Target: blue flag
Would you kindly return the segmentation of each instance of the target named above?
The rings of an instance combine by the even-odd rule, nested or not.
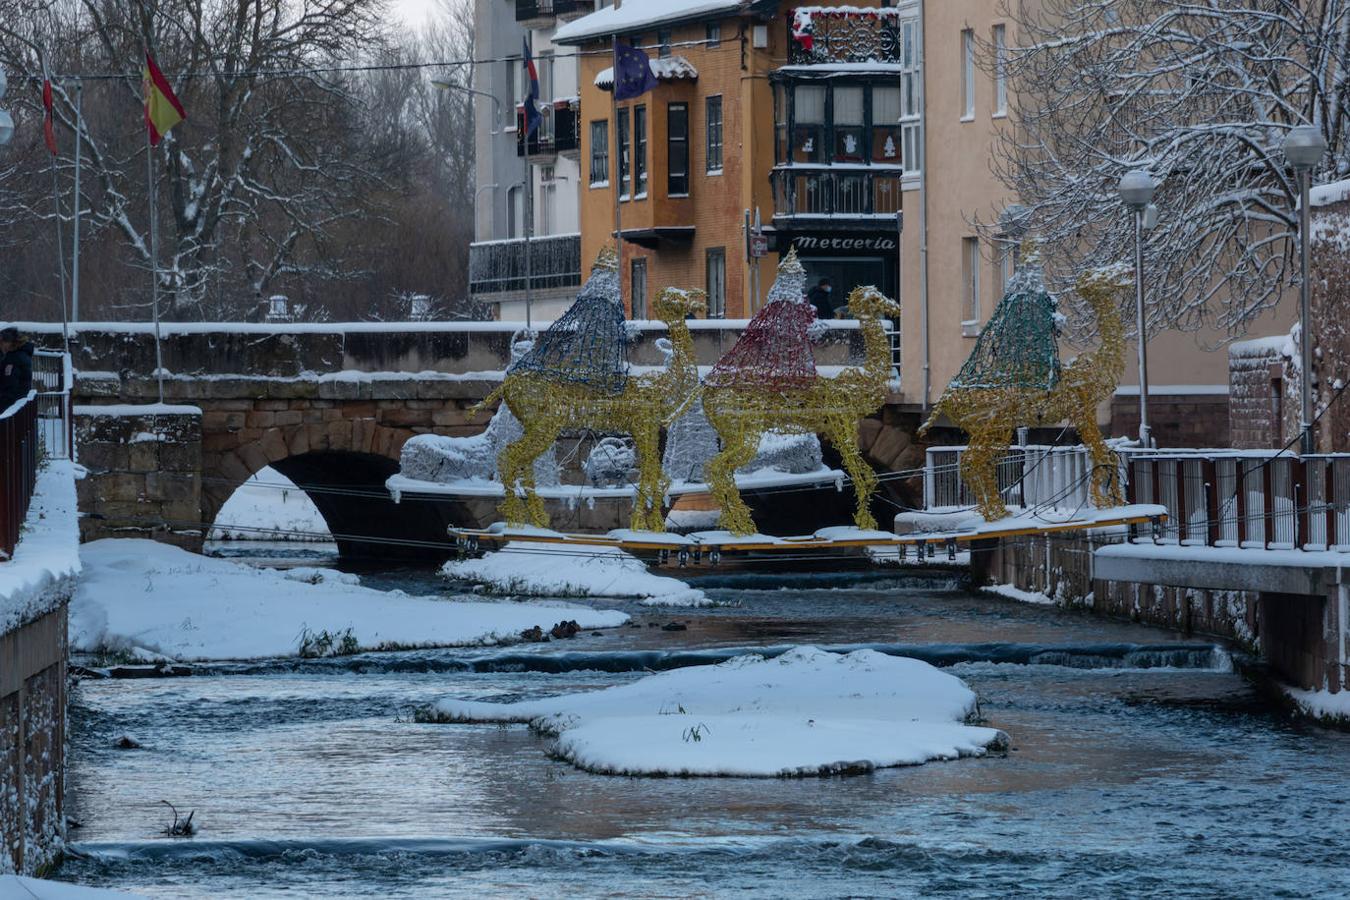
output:
[[[529,88],[523,104],[524,110],[526,137],[532,136],[538,129],[542,118],[538,105],[540,89],[537,69],[533,60],[528,41],[523,39],[523,60],[529,80]]]
[[[649,57],[641,50],[631,45],[616,44],[615,52],[614,90],[616,100],[621,101],[638,97],[657,86],[658,81],[651,69]]]

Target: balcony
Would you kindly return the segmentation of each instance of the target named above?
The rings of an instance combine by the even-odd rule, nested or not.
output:
[[[579,104],[574,100],[559,100],[551,104],[540,104],[542,117],[539,127],[526,144],[523,106],[517,106],[517,156],[528,156],[531,161],[546,164],[552,161],[552,157],[560,154],[570,159],[578,159],[580,151],[580,125]]]
[[[490,302],[498,302],[523,295],[526,285],[526,253],[523,238],[470,244],[469,264],[469,292],[474,299]],[[581,283],[580,234],[535,237],[530,240],[530,287],[535,294],[579,287]]]
[[[864,10],[843,10],[837,7],[797,7],[789,13],[786,21],[788,33],[788,65],[852,64],[863,63],[901,64],[914,52],[907,44],[913,42],[915,15],[911,12],[903,17],[897,8],[883,8]]]
[[[775,203],[774,222],[780,226],[808,218],[814,227],[838,228],[842,230],[877,229],[880,219],[892,219],[902,210],[901,187],[901,172],[894,170],[870,171],[864,167],[855,168],[790,166],[778,168],[771,173]]]
[[[528,28],[546,28],[557,18],[569,20],[594,11],[594,4],[585,0],[518,0],[515,4],[515,20]]]

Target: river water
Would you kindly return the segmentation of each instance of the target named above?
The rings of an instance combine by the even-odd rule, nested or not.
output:
[[[768,897],[1019,896],[1345,896],[1350,890],[1350,735],[1287,720],[1259,700],[1221,647],[1161,631],[963,592],[948,576],[891,573],[722,577],[701,582],[712,596],[737,605],[706,610],[629,609],[638,625],[551,644],[218,666],[194,677],[153,681],[84,681],[72,693],[70,805],[75,853],[59,875],[68,880],[171,897],[683,897],[731,894]],[[589,775],[546,757],[546,742],[522,726],[434,725],[414,722],[413,709],[444,696],[503,699],[598,688],[642,677],[642,672],[801,643],[837,647],[864,644],[928,659],[966,680],[978,693],[985,718],[1013,738],[1007,757],[962,760],[832,779],[640,779]],[[363,574],[367,585],[427,593],[447,590],[431,572],[405,569]],[[171,817],[161,799],[196,813],[197,837],[171,840],[158,833]],[[125,734],[145,749],[113,749]],[[649,626],[687,622],[685,632]]]

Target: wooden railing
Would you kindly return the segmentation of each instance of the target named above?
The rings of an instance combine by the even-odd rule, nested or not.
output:
[[[1162,541],[1192,545],[1262,548],[1350,550],[1350,454],[1298,456],[1272,451],[1211,451],[1134,453],[1129,460],[1128,495],[1130,502],[1160,504],[1168,509],[1168,518],[1154,538]]]
[[[21,528],[28,511],[36,480],[38,453],[37,405],[35,391],[4,410],[0,410],[0,560],[11,559],[18,542]]]

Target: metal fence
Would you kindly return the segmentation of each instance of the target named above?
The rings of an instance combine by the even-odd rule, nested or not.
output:
[[[1058,446],[1052,445],[1018,444],[1010,447],[997,466],[999,489],[1005,504],[1015,508],[1080,509],[1091,505],[1090,487],[1093,464],[1088,451],[1081,445]],[[925,508],[934,510],[974,507],[977,502],[961,477],[960,462],[967,449],[964,445],[928,448],[925,462],[924,487]],[[1128,472],[1122,458],[1119,477],[1124,478]]]
[[[38,435],[49,458],[62,459],[73,459],[73,435],[71,427],[71,393],[73,377],[70,355],[59,351],[37,350],[33,360],[33,387],[37,393],[35,399]]]
[[[27,514],[36,481],[38,437],[36,394],[31,391],[27,397],[0,411],[0,561],[11,558],[17,545],[22,524]]]
[[[1350,550],[1350,454],[1331,454],[1300,457],[1274,451],[1216,451],[1135,453],[1130,461],[1130,502],[1163,504],[1168,510],[1168,519],[1156,536],[1160,541],[1193,545],[1277,549],[1282,548]]]

